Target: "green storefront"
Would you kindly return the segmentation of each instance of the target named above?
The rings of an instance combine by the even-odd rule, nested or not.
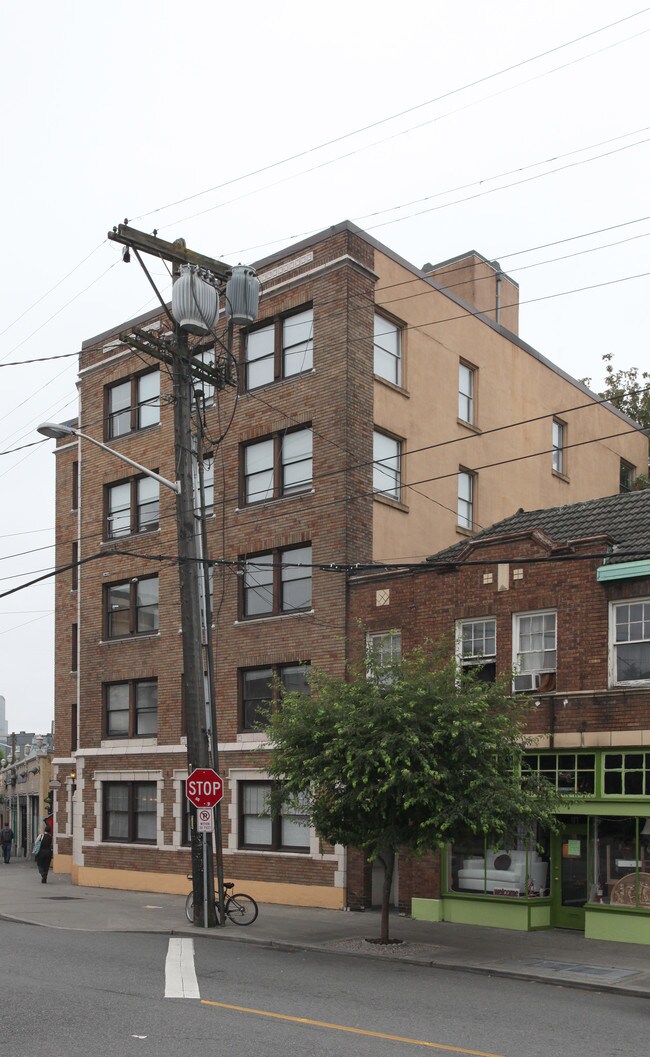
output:
[[[526,930],[556,927],[583,930],[586,937],[650,944],[650,750],[634,748],[609,748],[590,751],[538,751],[527,754],[527,762],[567,797],[566,808],[558,816],[558,830],[550,835],[539,832],[534,841],[513,840],[514,847],[491,849],[479,838],[472,837],[450,844],[442,855],[442,897],[438,900],[413,898],[412,913],[417,918]]]

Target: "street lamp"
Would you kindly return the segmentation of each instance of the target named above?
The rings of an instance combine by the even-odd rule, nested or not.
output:
[[[187,716],[188,767],[190,771],[209,763],[204,736],[210,739],[213,766],[217,768],[216,720],[212,695],[204,696],[200,591],[198,576],[198,565],[204,558],[198,552],[195,525],[196,509],[191,464],[185,457],[179,465],[179,480],[172,482],[113,448],[70,425],[46,422],[37,427],[39,433],[51,439],[80,438],[107,452],[173,491],[176,496],[179,553],[185,561],[179,561],[184,671],[187,682],[186,702]],[[203,832],[203,840],[195,845],[194,836],[192,844],[192,869],[194,892],[203,890],[204,924],[208,928],[209,919],[214,920],[212,896],[213,885],[212,860],[207,857],[208,834]],[[217,861],[219,898],[222,906],[223,872],[220,843],[221,839],[220,809],[217,805]],[[199,700],[204,698],[205,717],[201,717]],[[183,454],[192,458],[190,449],[183,449]],[[209,631],[206,631],[206,643],[209,643]],[[222,908],[220,923],[224,925]],[[187,371],[188,386],[191,376]]]
[[[69,425],[46,422],[37,427],[37,431],[45,437],[52,439],[62,439],[68,437],[78,437],[84,439],[99,448],[107,452],[173,491],[176,495],[180,495],[181,490],[179,481],[172,482],[111,447],[97,440],[91,436]]]

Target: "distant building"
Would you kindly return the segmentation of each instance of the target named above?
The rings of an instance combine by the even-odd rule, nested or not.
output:
[[[310,664],[342,675],[350,636],[345,572],[328,566],[406,559],[417,562],[523,507],[554,506],[617,493],[629,476],[647,467],[648,440],[633,423],[523,341],[518,334],[518,286],[494,263],[471,251],[452,262],[418,269],[351,223],[342,223],[256,263],[262,286],[259,318],[250,329],[235,328],[231,376],[238,384],[221,391],[198,381],[204,431],[208,557],[230,563],[213,571],[213,616],[219,751],[225,790],[223,805],[225,871],[261,900],[338,907],[346,905],[347,851],[325,845],[297,813],[271,820],[264,808],[270,787],[258,712],[281,686],[304,689]],[[186,750],[174,494],[82,440],[61,440],[56,447],[56,566],[70,568],[56,577],[56,864],[81,884],[185,892],[189,866]],[[80,429],[168,479],[175,479],[172,385],[167,365],[133,352],[118,336],[137,323],[163,334],[169,322],[159,309],[83,342],[79,365]],[[195,345],[196,357],[209,364],[222,356],[213,340]]]

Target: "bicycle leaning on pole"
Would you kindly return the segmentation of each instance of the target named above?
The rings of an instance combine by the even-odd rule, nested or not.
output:
[[[255,900],[250,896],[242,893],[232,894],[231,891],[234,887],[234,883],[230,882],[223,885],[223,897],[226,916],[234,923],[238,925],[250,925],[255,921],[258,915],[258,906]],[[188,921],[194,922],[194,894],[193,889],[187,896],[185,904],[185,911]],[[215,906],[218,920],[221,915],[221,907],[215,892]],[[192,880],[192,875],[188,873],[188,879]]]

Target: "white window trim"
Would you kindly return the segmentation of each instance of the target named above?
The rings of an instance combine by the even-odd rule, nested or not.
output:
[[[339,855],[321,855],[320,850],[320,840],[312,826],[309,832],[309,849],[308,853],[302,852],[240,848],[238,843],[239,839],[239,783],[259,781],[272,782],[271,776],[263,769],[245,769],[230,769],[228,773],[228,782],[231,792],[230,803],[228,807],[228,816],[230,820],[230,830],[228,838],[228,852],[237,855],[247,855],[279,857],[284,858],[291,857],[303,860],[307,858],[318,860],[337,860]]]
[[[369,632],[366,635],[366,655],[371,661],[374,648],[372,640],[377,639],[391,639],[391,659],[387,664],[399,663],[402,658],[402,628],[391,628],[385,630]],[[382,680],[381,674],[383,666],[373,669],[371,664],[367,669],[367,679],[373,679]],[[399,636],[400,644],[399,657],[396,659],[392,657],[393,651],[393,643],[392,641],[395,636]]]
[[[496,636],[497,632],[496,617],[488,615],[486,616],[480,616],[463,618],[456,621],[455,633],[456,647],[456,658],[459,665],[463,667],[472,667],[478,665],[483,661],[487,663],[496,662]],[[495,650],[494,654],[487,654],[482,656],[474,655],[470,659],[464,660],[462,652],[462,629],[464,625],[472,623],[484,623],[488,621],[494,621],[495,627]]]
[[[616,610],[618,606],[639,603],[650,603],[650,598],[646,597],[620,599],[609,602],[608,623],[608,683],[610,687],[646,687],[650,684],[650,680],[632,680],[618,681],[616,677],[616,645],[615,633],[616,625]]]
[[[556,663],[553,668],[540,668],[533,672],[522,673],[533,676],[550,673],[557,673],[557,657],[558,633],[557,610],[552,608],[538,610],[526,611],[513,614],[512,619],[512,646],[513,668],[516,676],[520,674],[518,667],[518,656],[520,652],[519,646],[520,642],[520,620],[527,617],[553,615],[555,618],[555,645]],[[520,690],[515,691],[515,680],[513,677],[513,692],[527,692]],[[529,690],[534,692],[537,688],[533,685]]]

